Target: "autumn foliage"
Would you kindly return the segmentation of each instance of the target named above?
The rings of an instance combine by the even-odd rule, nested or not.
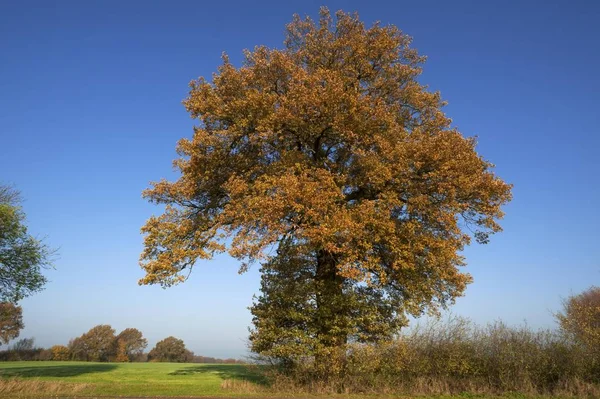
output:
[[[69,342],[69,348],[73,356],[74,360],[101,361],[108,361],[110,357],[114,352],[115,334],[115,330],[109,325],[97,325],[81,336],[74,339]]]
[[[121,356],[122,361],[132,361],[138,356],[142,354],[143,350],[147,347],[147,341],[139,330],[135,328],[127,328],[116,336],[116,340],[118,349],[117,353]],[[127,360],[124,359],[126,356]]]
[[[262,295],[252,309],[255,326],[251,336],[254,351],[286,361],[321,352],[326,359],[349,341],[373,342],[392,336],[407,320],[405,316],[437,311],[461,295],[472,278],[459,268],[465,264],[460,252],[472,239],[485,244],[490,234],[500,231],[501,206],[511,199],[510,187],[492,172],[492,165],[477,153],[475,139],[462,136],[442,110],[445,101],[418,81],[425,58],[410,47],[411,39],[393,26],[365,26],[355,15],[338,12],[333,18],[325,7],[318,22],[296,16],[288,28],[283,50],[261,46],[246,52],[242,67],[233,66],[226,55],[211,82],[201,78],[193,82],[184,106],[198,122],[191,139],[182,139],[176,148],[181,157],[173,162],[182,174],[177,181],[159,181],[143,194],[152,202],[167,205],[163,214],[150,218],[142,229],[146,240],[140,263],[146,273],[141,283],[168,286],[183,281],[197,259],[206,259],[225,251],[243,262],[241,272],[252,262],[261,262],[263,274]]]
[[[70,360],[70,353],[69,348],[63,345],[55,345],[50,348],[51,354],[51,359],[55,361],[66,361]]]
[[[82,335],[73,339],[69,342],[68,349],[70,356],[73,360],[94,361],[111,361],[126,362],[135,360],[140,356],[147,345],[147,341],[139,330],[132,328],[127,328],[117,335],[115,335],[115,330],[109,325],[97,325]]]
[[[158,342],[154,348],[149,352],[148,357],[150,361],[159,362],[188,362],[192,360],[193,354],[191,351],[187,350],[183,341],[183,340],[170,336]]]
[[[561,329],[575,340],[585,346],[589,351],[594,353],[600,358],[600,287],[592,287],[579,294],[569,297],[564,303],[564,311],[556,315],[560,325]]]
[[[126,351],[126,347],[125,342],[124,340],[120,340],[118,339],[116,343],[117,348],[116,350],[116,354],[115,361],[118,362],[129,362],[129,358]]]

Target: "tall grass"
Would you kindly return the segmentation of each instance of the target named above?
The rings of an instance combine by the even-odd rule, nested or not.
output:
[[[310,359],[296,364],[294,368],[285,370],[271,369],[270,374],[272,390],[290,393],[311,393],[452,394],[463,393],[498,394],[513,392],[535,395],[551,395],[565,397],[600,397],[600,360],[576,343],[557,332],[550,330],[535,331],[526,326],[510,327],[499,321],[481,328],[464,318],[452,318],[445,321],[434,321],[418,326],[403,334],[393,341],[377,345],[350,344],[340,356],[332,358],[332,370],[343,370],[339,373],[324,375],[315,371],[314,363]]]
[[[42,381],[35,379],[30,379],[26,380],[22,379],[0,379],[0,397],[5,398],[29,397],[36,395],[43,395],[48,397],[53,396],[68,396],[75,395],[86,389],[90,385],[83,383],[68,383],[49,381]]]

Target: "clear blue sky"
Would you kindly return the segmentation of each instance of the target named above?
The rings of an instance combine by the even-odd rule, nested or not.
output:
[[[143,272],[136,263],[143,244],[139,229],[151,213],[161,211],[142,200],[141,193],[151,180],[177,177],[170,168],[177,139],[191,136],[193,123],[181,105],[191,79],[212,74],[225,50],[238,65],[243,50],[261,44],[280,47],[292,13],[316,15],[322,3],[335,10],[357,11],[369,25],[376,20],[393,24],[414,37],[414,47],[429,57],[422,80],[449,101],[447,112],[465,136],[479,135],[479,152],[497,165],[497,173],[514,186],[514,200],[506,208],[505,231],[493,238],[491,244],[467,249],[468,270],[476,279],[452,311],[482,323],[502,318],[511,325],[526,320],[534,327],[554,327],[551,311],[558,310],[561,298],[600,282],[599,150],[600,102],[600,3],[595,1],[434,2],[428,1],[317,2],[311,1],[236,2],[160,1],[58,1],[52,2],[2,1],[0,5],[0,182],[14,184],[23,192],[30,230],[61,250],[54,270],[49,270],[47,290],[22,302],[26,326],[21,337],[34,336],[41,345],[63,344],[97,324],[107,323],[119,330],[128,327],[140,328],[152,344],[169,334],[182,338],[198,355],[243,356],[250,316],[247,309],[260,284],[257,269],[238,276],[236,262],[226,256],[198,264],[188,283],[167,290],[136,285]]]

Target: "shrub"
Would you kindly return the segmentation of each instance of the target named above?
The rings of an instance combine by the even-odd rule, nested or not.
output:
[[[592,287],[587,290],[577,295],[570,297],[563,302],[563,312],[556,315],[563,332],[579,343],[585,346],[587,350],[600,355],[600,287]]]
[[[70,350],[66,346],[60,345],[54,345],[54,346],[50,348],[50,350],[52,354],[52,360],[59,361],[66,361],[70,360],[71,356]]]
[[[437,320],[415,327],[391,341],[374,345],[348,343],[343,361],[335,357],[331,364],[344,372],[336,374],[330,373],[325,379],[314,366],[314,359],[308,358],[290,368],[270,368],[269,375],[273,388],[279,392],[300,393],[408,394],[440,395],[465,392],[493,394],[515,391],[533,395],[544,394],[592,396],[600,394],[592,359],[583,348],[558,331],[546,330],[533,331],[527,326],[510,327],[499,321],[481,328],[464,318],[452,318],[444,322]]]

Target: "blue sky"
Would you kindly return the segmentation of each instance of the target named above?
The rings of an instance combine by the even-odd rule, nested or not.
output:
[[[559,309],[561,298],[600,282],[599,215],[596,206],[599,194],[600,58],[600,3],[593,1],[540,1],[468,2],[424,1],[316,2],[312,1],[264,2],[105,1],[0,2],[0,182],[15,184],[23,193],[30,231],[61,250],[55,269],[46,273],[50,280],[45,291],[23,301],[25,328],[21,337],[34,336],[39,345],[65,344],[95,325],[108,323],[117,329],[138,327],[152,344],[169,335],[177,336],[198,354],[223,357],[244,355],[251,300],[259,287],[258,269],[238,276],[238,263],[225,255],[199,264],[186,284],[169,289],[136,285],[143,273],[137,263],[143,240],[138,230],[151,214],[161,211],[140,198],[149,181],[176,177],[171,168],[177,139],[191,136],[193,123],[181,105],[189,80],[215,72],[223,50],[239,65],[242,50],[260,44],[281,48],[285,27],[294,13],[316,15],[320,5],[357,12],[368,25],[377,20],[396,25],[414,38],[414,47],[429,58],[421,79],[450,102],[446,111],[465,136],[479,136],[479,153],[497,165],[496,173],[514,185],[514,200],[505,209],[504,232],[492,238],[491,244],[467,248],[468,270],[476,279],[452,311],[482,323],[501,319],[512,325],[526,320],[533,327],[555,327],[551,312]]]

